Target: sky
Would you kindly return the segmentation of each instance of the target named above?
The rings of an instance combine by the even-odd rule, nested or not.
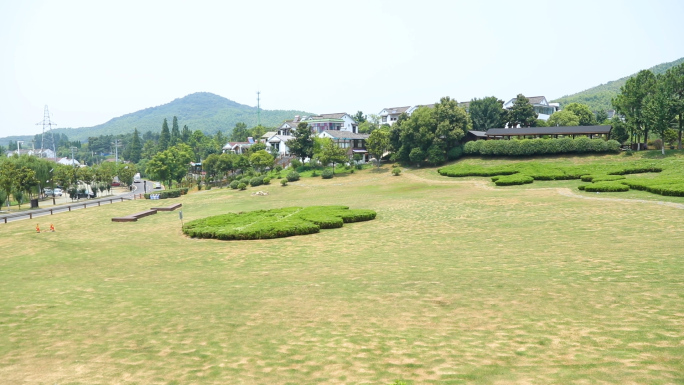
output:
[[[434,103],[446,95],[461,102],[493,95],[506,101],[521,93],[527,96],[546,96],[548,100],[577,92],[684,56],[684,22],[684,1],[582,0],[547,2],[521,0],[513,1],[402,1],[311,1],[283,0],[237,1],[182,1],[0,0],[0,136],[40,134],[45,104],[58,128],[95,126],[122,115],[169,102],[195,92],[210,92],[252,107],[260,90],[262,109],[300,110],[315,113],[357,112],[376,115],[384,108]]]

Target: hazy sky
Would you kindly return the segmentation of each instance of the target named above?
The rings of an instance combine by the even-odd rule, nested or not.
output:
[[[39,133],[46,103],[58,127],[80,127],[96,125],[123,114],[166,103],[194,92],[211,92],[243,104],[256,106],[256,90],[260,90],[263,109],[297,109],[317,113],[349,112],[377,113],[384,107],[433,103],[447,95],[460,101],[493,95],[507,100],[520,93],[530,96],[543,95],[550,99],[573,93],[684,56],[684,1],[479,1],[254,1],[152,1],[0,0],[0,136]]]

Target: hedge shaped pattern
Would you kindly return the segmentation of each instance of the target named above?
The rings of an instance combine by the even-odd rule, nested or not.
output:
[[[190,237],[226,240],[238,240],[269,239],[317,233],[322,229],[329,229],[342,227],[344,223],[348,223],[372,220],[376,217],[376,211],[359,209],[351,210],[346,206],[311,206],[306,208],[295,207],[226,214],[200,219],[189,222],[183,226],[183,232]]]

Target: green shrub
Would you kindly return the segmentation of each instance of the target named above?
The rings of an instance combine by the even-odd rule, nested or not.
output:
[[[150,195],[152,194],[154,195],[158,194],[160,199],[174,198],[179,197],[185,193],[183,192],[187,193],[188,189],[186,188],[181,188],[183,189],[178,189],[162,190],[157,192],[149,193],[144,194],[145,199],[150,199]]]
[[[455,160],[460,158],[463,154],[463,147],[459,145],[454,147],[453,147],[447,151],[447,159],[450,160]]]
[[[253,187],[255,187],[263,184],[263,177],[254,177],[250,179],[249,184]]]
[[[247,188],[247,184],[242,182],[241,181],[238,185],[238,189],[241,190],[245,190]]]
[[[511,175],[498,176],[494,177],[493,176],[492,181],[498,186],[502,186],[519,185],[533,183],[534,178],[530,176],[522,174],[515,174]]]
[[[300,177],[299,173],[295,171],[290,171],[286,176],[286,177],[289,182],[297,181],[301,178]]]
[[[240,183],[241,182],[237,180],[233,180],[230,184],[229,187],[232,189],[238,189],[238,187]]]
[[[266,185],[270,184],[271,178],[269,177],[264,177],[262,181],[264,185]]]
[[[290,162],[290,166],[294,169],[298,169],[297,168],[302,166],[303,164],[300,160],[295,158]]]
[[[187,235],[194,238],[206,238],[226,240],[268,239],[316,233],[323,229],[329,229],[342,227],[344,223],[348,223],[371,220],[375,218],[376,214],[373,210],[350,210],[345,206],[313,206],[304,208],[296,207],[268,210],[264,210],[235,214],[227,214],[205,218],[189,222],[183,226],[183,232]]]
[[[630,187],[624,184],[612,181],[606,181],[604,182],[592,183],[584,186],[584,191],[589,192],[624,192],[629,191]]]
[[[401,169],[402,168],[396,167],[392,169],[392,174],[395,176],[399,176],[401,173]]]
[[[288,182],[288,180],[286,179],[281,179],[280,182],[283,187],[286,186],[287,186]]]
[[[322,171],[321,175],[322,179],[329,179],[333,178],[334,174],[332,170],[330,169],[326,169]]]

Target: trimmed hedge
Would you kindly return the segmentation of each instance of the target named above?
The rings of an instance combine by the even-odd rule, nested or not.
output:
[[[469,155],[506,156],[525,156],[570,153],[600,153],[619,152],[620,144],[616,140],[590,139],[587,136],[574,139],[570,138],[550,139],[525,139],[474,141],[469,142],[465,144],[463,152]]]
[[[602,182],[592,183],[587,185],[579,186],[584,188],[582,190],[588,192],[625,192],[630,190],[629,186],[618,182],[612,181],[604,181]]]
[[[309,234],[318,232],[322,229],[329,229],[342,227],[344,223],[348,223],[372,220],[377,216],[374,210],[350,210],[345,206],[312,206],[307,208],[297,207],[292,207],[268,210],[262,210],[243,213],[233,213],[205,218],[189,222],[183,226],[183,232],[190,237],[229,240],[267,239]]]
[[[684,180],[672,178],[661,178],[657,179],[627,179],[619,182],[626,185],[633,189],[650,192],[655,194],[667,196],[676,196],[680,197],[684,196]]]
[[[333,171],[330,169],[326,169],[322,171],[321,175],[322,179],[332,179],[334,175]]]
[[[250,179],[249,184],[253,187],[255,187],[263,184],[263,177],[254,177]]]
[[[491,177],[492,181],[498,186],[504,186],[519,185],[533,183],[534,179],[530,176],[522,174],[514,174],[512,175],[501,176]]]
[[[592,182],[597,183],[595,182],[611,181],[624,180],[626,176],[622,175],[602,175],[598,176],[594,175],[585,175],[581,177],[581,180],[585,182]]]
[[[145,193],[144,196],[145,199],[150,199],[150,195],[153,194],[155,195],[158,194],[160,199],[174,198],[179,197],[182,195],[186,195],[188,191],[188,188],[178,188],[180,189],[161,190],[157,192],[151,193]]]

